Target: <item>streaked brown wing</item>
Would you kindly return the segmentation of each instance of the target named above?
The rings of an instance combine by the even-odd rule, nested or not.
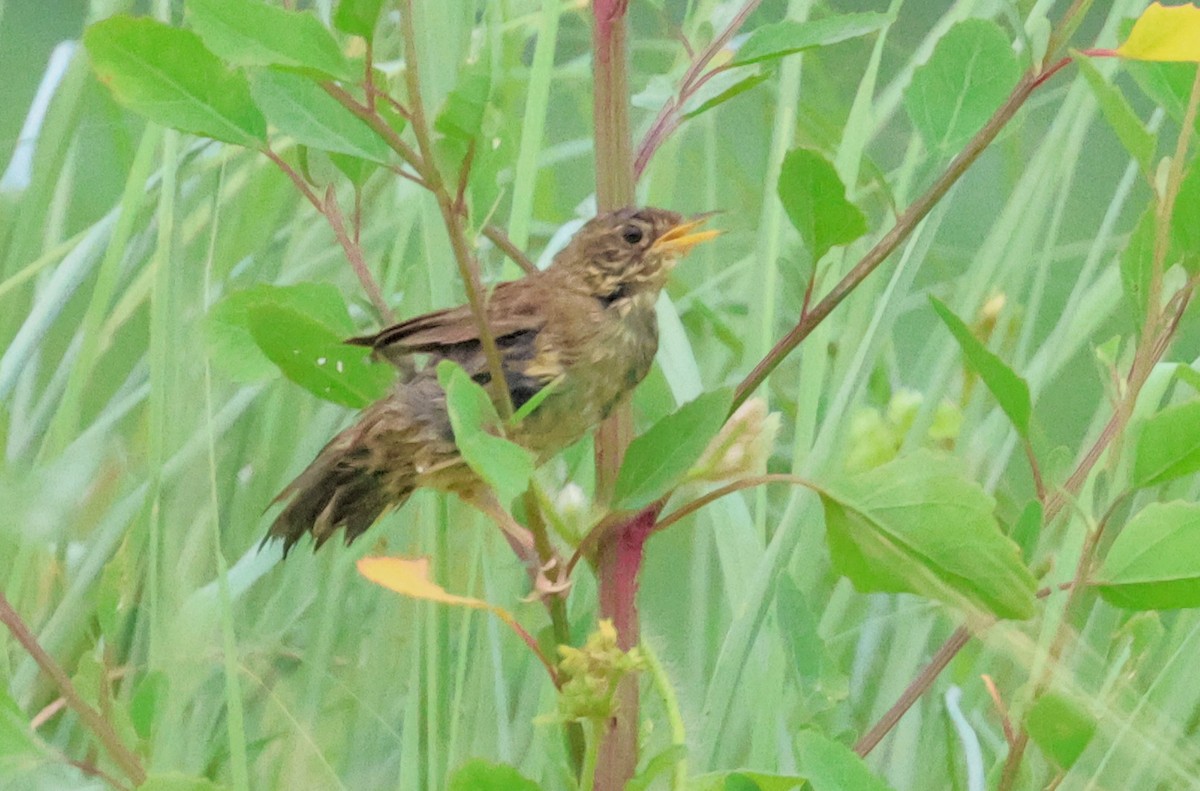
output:
[[[476,344],[479,339],[477,326],[469,307],[465,305],[421,315],[389,327],[376,334],[348,339],[346,343],[371,347],[389,359],[413,353],[434,353],[453,357],[458,355],[452,351],[466,344]],[[540,291],[527,279],[499,285],[488,301],[489,326],[498,343],[507,336],[538,331],[545,325],[545,316],[538,295]]]

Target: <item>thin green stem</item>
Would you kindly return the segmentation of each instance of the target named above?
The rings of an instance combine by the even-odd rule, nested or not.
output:
[[[396,167],[395,172],[403,177],[436,194],[437,188],[430,181],[430,167],[418,152],[405,142],[402,138],[377,111],[358,102],[340,86],[334,83],[322,83],[326,92],[357,117],[369,125],[375,133],[417,173],[413,174]],[[489,239],[527,274],[538,272],[537,267],[523,251],[497,226],[491,224],[483,226],[482,233]],[[387,94],[378,93],[396,106],[401,106],[394,98]],[[404,116],[411,119],[411,113],[405,109]],[[455,206],[460,215],[464,207]]]
[[[594,780],[599,762],[600,744],[603,737],[604,729],[603,723],[594,721],[591,724],[590,735],[587,742],[582,771],[580,776],[579,791],[592,791],[594,786]]]
[[[804,487],[816,491],[820,491],[819,487],[812,481],[803,477],[789,474],[768,474],[738,480],[707,493],[670,513],[659,521],[655,527],[655,532],[661,531],[718,499],[738,491],[771,483],[787,483]]]
[[[491,223],[483,227],[482,231],[483,235],[493,242],[500,250],[522,269],[525,274],[533,274],[539,271],[536,265],[523,251],[518,245],[505,234],[503,230]]]
[[[670,729],[672,747],[683,748],[681,756],[675,763],[672,774],[671,791],[681,791],[686,787],[688,778],[688,768],[686,752],[686,728],[678,698],[664,667],[655,652],[647,642],[640,646],[641,653],[646,662],[652,684],[662,700]]]
[[[396,320],[378,284],[368,269],[360,246],[357,240],[357,232],[352,239],[348,231],[338,203],[334,186],[330,185],[326,190],[322,212],[328,221],[352,268],[383,321],[387,324],[393,324]]]
[[[236,629],[234,625],[233,606],[228,577],[228,564],[221,548],[220,499],[218,492],[216,439],[213,424],[213,389],[210,356],[205,354],[203,370],[204,410],[207,450],[207,464],[214,562],[216,570],[222,644],[222,664],[227,717],[227,741],[230,753],[230,770],[232,785],[238,791],[249,791],[250,787],[244,709],[238,670]],[[213,214],[204,269],[204,295],[212,294],[213,254],[217,246],[219,222],[219,198],[226,171],[223,164],[218,173],[218,186],[214,193],[218,200],[214,200]]]
[[[61,452],[77,433],[84,405],[89,401],[92,375],[100,359],[105,336],[100,331],[120,282],[121,265],[127,253],[130,239],[146,198],[147,186],[163,133],[163,128],[152,125],[146,127],[131,167],[119,205],[119,215],[91,292],[90,301],[79,329],[80,349],[75,358],[62,399],[39,451],[39,457],[46,458],[48,454]]]

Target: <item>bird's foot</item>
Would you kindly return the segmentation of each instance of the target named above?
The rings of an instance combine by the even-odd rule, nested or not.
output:
[[[532,589],[529,595],[524,598],[525,602],[544,601],[552,597],[560,597],[565,598],[573,584],[573,580],[565,575],[562,560],[556,554],[544,563],[536,567],[536,571],[531,571]]]

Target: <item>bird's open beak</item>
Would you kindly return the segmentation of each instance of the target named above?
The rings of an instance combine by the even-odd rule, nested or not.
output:
[[[691,220],[686,221],[669,229],[652,244],[649,252],[684,255],[695,245],[712,239],[720,235],[723,231],[715,230],[697,231],[696,229],[710,219],[713,213],[708,213]]]

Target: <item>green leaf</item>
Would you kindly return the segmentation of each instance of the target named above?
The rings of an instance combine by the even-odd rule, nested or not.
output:
[[[329,152],[328,155],[330,160],[339,171],[356,187],[361,188],[365,183],[378,169],[378,165],[368,160],[348,155]]]
[[[732,85],[683,115],[685,119],[694,118],[722,104],[762,83],[770,77],[770,72],[758,73],[738,81]]]
[[[1002,359],[990,351],[971,331],[967,325],[942,302],[931,295],[929,299],[935,311],[946,325],[961,348],[969,368],[977,374],[995,398],[1022,438],[1029,439],[1031,408],[1031,398],[1028,385],[1024,379],[1016,374]]]
[[[472,141],[479,135],[491,88],[490,72],[486,69],[486,65],[482,62],[465,70],[454,89],[448,95],[434,122],[434,129],[444,135],[465,141]]]
[[[279,373],[279,368],[264,355],[250,332],[249,317],[252,306],[272,304],[288,308],[307,316],[328,328],[340,339],[354,334],[354,325],[340,292],[334,286],[324,283],[302,283],[288,286],[259,285],[229,294],[212,308],[206,318],[204,327],[210,355],[214,363],[236,381],[249,382],[269,378]]]
[[[0,768],[9,759],[15,759],[25,756],[38,754],[28,719],[12,699],[5,683],[0,683]]]
[[[728,774],[725,780],[724,787],[725,791],[797,791],[805,781],[802,777],[779,775],[744,770]]]
[[[137,683],[130,704],[130,718],[137,735],[144,740],[150,740],[167,693],[168,678],[164,672],[159,670],[153,670],[146,673]]]
[[[311,80],[297,74],[276,69],[261,69],[251,76],[251,87],[254,97],[270,122],[282,132],[290,136],[303,145],[383,163],[389,162],[391,151],[381,138],[363,121],[354,115]]]
[[[247,311],[247,323],[252,337],[264,354],[281,369],[286,377],[319,397],[348,406],[360,408],[382,397],[394,380],[395,372],[390,366],[371,363],[368,359],[368,351],[360,347],[346,345],[342,341],[343,336],[305,313],[280,304],[259,303],[250,305]]]
[[[118,102],[151,121],[175,129],[250,148],[260,148],[266,139],[266,122],[251,98],[248,84],[241,74],[229,71],[221,61],[205,48],[199,37],[189,31],[171,27],[151,19],[117,15],[91,26],[84,32],[84,42],[97,78],[110,89]]]
[[[1021,512],[1013,526],[1010,535],[1020,548],[1023,560],[1028,563],[1034,557],[1044,520],[1044,510],[1040,501],[1032,499]]]
[[[803,777],[779,775],[747,770],[736,771],[711,773],[690,779],[687,786],[688,791],[798,791],[806,781]]]
[[[645,763],[645,767],[639,774],[632,778],[625,784],[624,791],[646,791],[657,778],[664,775],[687,757],[687,747],[682,744],[674,744],[666,748]]]
[[[1073,61],[1081,71],[1094,94],[1103,116],[1115,133],[1123,146],[1139,165],[1143,173],[1148,176],[1152,174],[1153,165],[1152,161],[1156,150],[1156,139],[1144,126],[1121,91],[1108,82],[1087,56],[1077,55]]]
[[[1179,363],[1175,369],[1175,376],[1182,382],[1188,385],[1195,392],[1200,393],[1200,372],[1185,363]]]
[[[703,394],[658,422],[630,444],[619,472],[614,491],[614,507],[621,510],[636,510],[652,503],[680,482],[691,467],[702,455],[709,442],[723,426],[732,401],[732,390],[727,388]]]
[[[384,0],[340,0],[333,16],[333,23],[338,29],[350,34],[361,36],[369,42],[373,39],[375,30]]]
[[[818,632],[818,621],[799,588],[790,576],[785,575],[780,578],[776,592],[776,618],[781,627],[780,632],[785,641],[785,648],[791,664],[805,688],[815,687],[819,682],[824,661],[824,643]]]
[[[848,747],[812,730],[805,730],[796,735],[797,762],[815,791],[889,791],[890,787],[869,771],[863,760]]]
[[[910,592],[961,607],[981,608],[1002,618],[1027,618],[1033,615],[1034,578],[1020,560],[1018,546],[1000,532],[993,514],[994,501],[976,484],[962,476],[960,461],[922,450],[863,473],[829,483],[821,493],[834,567],[861,591]]]
[[[956,24],[939,40],[928,62],[917,69],[905,94],[905,108],[912,122],[930,150],[956,151],[974,135],[1007,97],[1019,78],[1020,69],[1008,38],[996,23],[981,19],[971,19]]]
[[[1093,581],[1103,598],[1115,606],[1136,610],[1169,609],[1200,607],[1200,504],[1178,502],[1150,504],[1128,522],[1113,543]]]
[[[879,31],[888,26],[893,20],[892,15],[880,13],[851,13],[808,22],[787,21],[765,25],[756,29],[736,53],[729,66],[740,66],[779,58],[811,48],[833,44]]]
[[[814,151],[798,148],[788,153],[783,161],[778,186],[778,194],[786,212],[810,251],[814,262],[819,261],[832,247],[850,243],[867,232],[867,222],[863,212],[845,198],[845,188],[832,164]]]
[[[185,0],[188,20],[210,49],[226,61],[239,66],[289,66],[334,79],[352,82],[358,81],[362,76],[359,68],[345,56],[331,33],[312,13],[292,11],[256,0]]]
[[[1081,705],[1068,697],[1052,692],[1043,695],[1034,702],[1025,716],[1025,725],[1030,737],[1050,759],[1064,769],[1068,769],[1075,763],[1095,734],[1097,724],[1095,718]]]
[[[533,457],[526,449],[502,437],[490,433],[486,430],[500,425],[500,421],[493,404],[486,391],[469,377],[461,367],[450,361],[444,360],[438,364],[437,372],[439,381],[446,394],[446,402],[456,445],[468,465],[495,490],[502,504],[508,505],[527,490],[535,465]]]
[[[470,761],[461,767],[450,777],[446,791],[540,791],[541,787],[520,774],[514,767],[502,764],[495,764],[476,759]]]
[[[1166,408],[1148,419],[1138,436],[1133,473],[1133,484],[1137,487],[1145,487],[1159,484],[1200,471],[1200,401],[1193,401]]]
[[[137,787],[137,791],[225,791],[225,786],[219,785],[206,778],[191,776],[176,772],[153,774],[147,777],[145,781]]]
[[[1186,63],[1164,63],[1126,60],[1122,62],[1122,67],[1131,74],[1141,90],[1153,101],[1164,109],[1173,120],[1179,123],[1183,120],[1197,68],[1196,64]]]
[[[1172,261],[1180,259],[1185,270],[1193,275],[1200,271],[1200,168],[1194,161],[1180,185],[1172,215],[1171,228]]]
[[[1144,319],[1147,305],[1147,297],[1154,253],[1156,216],[1153,203],[1143,213],[1130,236],[1120,261],[1120,271],[1124,295],[1136,322],[1140,326]]]

